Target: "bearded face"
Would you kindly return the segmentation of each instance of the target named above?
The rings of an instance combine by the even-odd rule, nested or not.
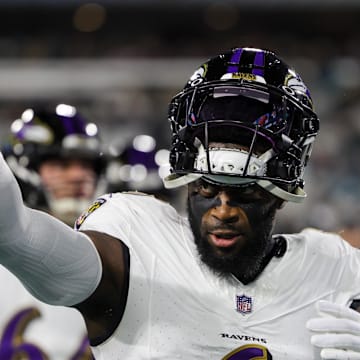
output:
[[[276,210],[281,206],[280,200],[253,184],[243,188],[224,187],[211,184],[201,179],[189,185],[188,210],[190,223],[201,260],[219,275],[224,276],[232,274],[245,284],[255,279],[265,265],[266,259],[273,245],[271,238]]]

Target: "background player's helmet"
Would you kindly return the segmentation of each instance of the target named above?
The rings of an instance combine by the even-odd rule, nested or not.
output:
[[[94,166],[95,172],[99,175],[103,172],[106,162],[102,152],[97,126],[84,118],[75,107],[65,104],[59,104],[54,107],[29,108],[24,111],[19,119],[14,120],[11,126],[10,137],[2,149],[3,154],[19,183],[23,194],[24,200],[29,206],[37,208],[51,209],[51,205],[45,190],[42,185],[38,170],[40,164],[47,159],[69,158],[88,159]]]
[[[284,200],[299,202],[307,195],[302,191],[304,184],[303,175],[319,126],[319,120],[313,109],[312,100],[308,89],[298,74],[272,52],[265,50],[250,48],[235,48],[230,51],[209,60],[198,68],[188,81],[184,89],[172,99],[169,108],[169,117],[172,133],[172,142],[170,156],[171,174],[164,179],[165,186],[171,188],[183,185],[202,177],[213,183],[234,186],[245,186],[256,183]],[[209,143],[230,143],[242,145],[241,149],[218,147],[209,149]]]
[[[168,166],[169,151],[160,147],[153,136],[146,134],[140,134],[120,143],[111,145],[109,151],[109,160],[106,173],[106,178],[109,192],[126,191],[139,191],[154,195],[165,200],[169,200],[173,193],[164,188],[162,180],[164,172],[168,172],[169,164]]]

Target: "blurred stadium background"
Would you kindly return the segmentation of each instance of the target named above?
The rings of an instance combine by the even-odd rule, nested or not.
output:
[[[309,199],[302,205],[287,205],[278,226],[281,230],[296,231],[305,226],[318,226],[327,230],[351,229],[359,225],[360,165],[358,159],[360,152],[360,0],[218,0],[107,0],[90,2],[70,0],[0,0],[0,125],[2,141],[6,141],[10,125],[25,108],[38,104],[65,102],[76,106],[90,119],[100,125],[102,136],[108,145],[125,142],[139,132],[154,136],[160,147],[167,147],[169,139],[169,128],[166,117],[169,100],[184,84],[195,68],[208,58],[236,45],[262,47],[272,49],[299,71],[312,91],[316,109],[321,119],[321,130],[306,177]]]

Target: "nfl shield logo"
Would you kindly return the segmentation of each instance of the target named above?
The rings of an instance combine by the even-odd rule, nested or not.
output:
[[[236,311],[241,312],[239,313],[246,314],[252,312],[252,298],[247,296],[243,294],[244,295],[238,296],[240,295],[236,295]]]

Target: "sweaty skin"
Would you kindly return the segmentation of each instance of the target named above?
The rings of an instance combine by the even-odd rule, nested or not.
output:
[[[273,248],[274,242],[272,238],[275,212],[281,205],[282,201],[264,191],[255,185],[248,186],[244,188],[225,187],[211,184],[201,179],[189,185],[188,207],[190,224],[195,237],[195,241],[201,258],[210,268],[220,275],[227,275],[232,274],[245,285],[254,280],[267,263],[269,254]]]

